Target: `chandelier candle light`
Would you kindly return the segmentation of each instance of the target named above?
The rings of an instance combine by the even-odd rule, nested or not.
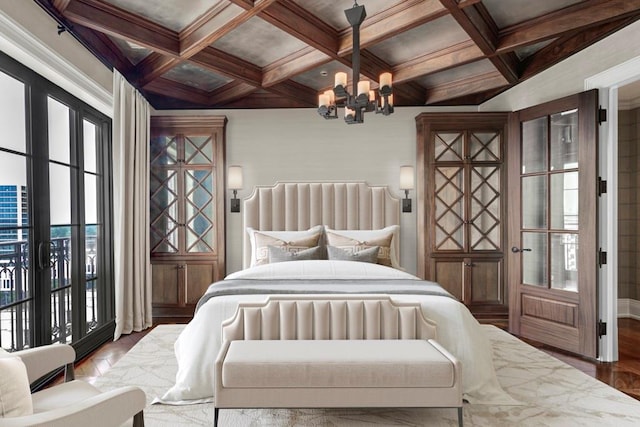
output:
[[[326,119],[334,119],[338,117],[337,111],[338,107],[337,101],[341,102],[340,106],[344,106],[344,119],[349,124],[364,122],[364,112],[374,111],[386,116],[393,113],[392,76],[389,72],[381,73],[379,80],[379,102],[374,91],[370,89],[370,82],[366,80],[359,80],[360,74],[360,26],[366,16],[365,8],[356,2],[351,9],[345,10],[346,18],[352,27],[353,41],[352,66],[352,93],[347,92],[347,73],[341,71],[335,74],[334,86],[333,90],[328,90],[319,96],[318,103],[318,113]]]

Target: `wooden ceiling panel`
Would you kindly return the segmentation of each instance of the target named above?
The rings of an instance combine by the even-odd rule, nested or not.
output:
[[[336,71],[352,72],[353,35],[343,11],[352,7],[354,1],[253,0],[34,0],[106,64],[116,68],[145,94],[155,108],[295,108],[316,106],[318,92],[331,88]],[[640,0],[368,0],[363,3],[367,16],[360,29],[360,79],[370,79],[374,88],[381,72],[390,71],[394,74],[394,105],[458,105],[482,102],[531,77],[609,35],[640,19]]]

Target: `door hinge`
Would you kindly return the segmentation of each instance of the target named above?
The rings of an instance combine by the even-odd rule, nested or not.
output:
[[[607,334],[607,323],[602,321],[603,320],[599,320],[597,324],[597,333],[599,338]]]
[[[602,123],[607,121],[607,110],[601,107],[599,107],[598,112],[598,122],[600,126]]]
[[[597,186],[598,196],[600,196],[603,194],[607,193],[607,181],[602,179],[601,177],[598,177],[597,182]]]
[[[607,264],[607,252],[602,250],[602,248],[600,248],[598,252],[598,261],[599,267],[601,267],[606,264]]]

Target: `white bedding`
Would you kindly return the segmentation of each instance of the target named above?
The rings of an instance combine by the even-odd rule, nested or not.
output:
[[[393,295],[392,299],[400,302],[420,302],[426,317],[437,323],[437,340],[463,363],[463,389],[465,399],[471,403],[512,405],[518,403],[502,390],[497,380],[492,360],[492,349],[482,329],[465,306],[452,298],[430,295]],[[238,302],[265,301],[269,296],[265,294],[231,295],[213,297],[201,307],[176,341],[174,348],[179,367],[176,377],[176,384],[161,397],[155,399],[154,403],[181,405],[213,401],[213,387],[214,362],[221,345],[221,323],[234,315]],[[373,264],[344,261],[296,261],[254,267],[229,275],[226,279],[253,279],[258,280],[307,278],[340,279],[402,279],[421,280],[416,277],[398,270]]]

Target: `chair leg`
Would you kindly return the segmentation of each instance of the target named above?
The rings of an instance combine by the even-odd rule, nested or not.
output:
[[[458,407],[458,421],[459,427],[463,427],[463,407]]]
[[[133,427],[144,427],[144,416],[143,411],[141,411],[133,416]]]
[[[217,427],[218,425],[219,412],[219,408],[215,407],[217,408],[214,408],[214,427]]]

